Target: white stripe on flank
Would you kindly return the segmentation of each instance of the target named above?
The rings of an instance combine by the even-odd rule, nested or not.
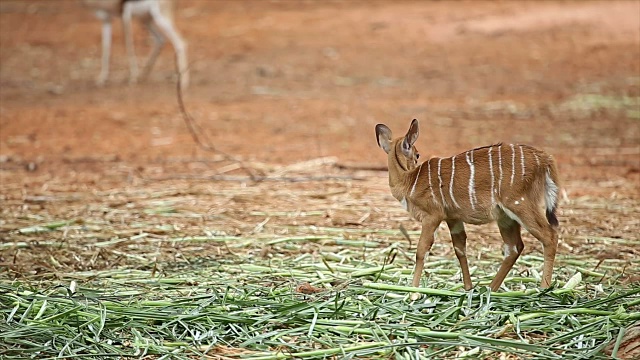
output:
[[[489,166],[491,182],[491,201],[492,207],[495,203],[494,184],[494,177],[492,159],[492,145],[488,150]]]
[[[416,178],[415,179],[409,196],[412,197],[415,192],[416,187],[420,173],[421,169],[423,163],[421,163],[416,174]]]
[[[442,187],[441,168],[441,166],[442,158],[439,158],[438,165],[438,172],[439,184],[440,194],[442,199],[442,203],[444,207],[448,207],[447,206],[446,200],[443,194]]]
[[[540,164],[540,161],[537,155],[537,154],[534,153],[534,158],[535,156],[536,163],[539,167]]]
[[[522,178],[524,178],[525,172],[525,159],[524,155],[523,146],[521,145],[519,145],[520,154],[521,166]]]
[[[502,195],[501,190],[501,186],[503,178],[502,158],[501,153],[501,145],[498,146],[499,160],[499,178],[498,191],[498,195],[501,196]]]
[[[437,203],[437,202],[433,188],[431,178],[430,161],[432,159],[429,159],[428,161],[427,159],[428,167],[428,174],[429,186],[430,190],[434,203],[438,204]]]
[[[475,195],[474,178],[474,172],[475,172],[473,160],[473,150],[471,150],[471,154],[470,156],[469,152],[465,152],[466,160],[470,168],[470,176],[468,188],[469,194],[470,203],[473,211],[474,209],[475,211],[475,206],[474,199]]]
[[[474,181],[474,188],[473,195],[474,201],[477,205],[478,202],[476,194],[475,183]],[[474,150],[471,150],[471,156],[470,154],[471,161],[475,166],[474,159]],[[475,171],[474,172],[475,174]]]
[[[452,200],[456,207],[460,208],[459,204],[457,202],[454,197],[453,188],[454,182],[455,164],[455,160],[456,156],[454,156],[451,158],[452,162],[451,178],[450,182],[449,189],[450,196]]]
[[[515,152],[514,145],[512,144],[510,144],[512,155],[512,170],[510,182],[510,185],[513,186],[515,173]]]

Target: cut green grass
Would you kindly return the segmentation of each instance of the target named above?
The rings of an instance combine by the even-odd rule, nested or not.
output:
[[[487,289],[502,259],[498,229],[490,226],[473,228],[468,247],[474,290],[463,291],[459,267],[445,227],[437,231],[438,238],[426,263],[420,289],[410,287],[417,227],[390,197],[385,184],[376,192],[376,183],[358,188],[332,182],[320,189],[299,183],[300,189],[240,187],[217,183],[198,190],[185,183],[181,190],[165,191],[166,184],[123,190],[77,198],[54,212],[48,206],[30,209],[35,213],[25,214],[22,206],[4,220],[0,249],[0,359],[111,359],[115,358],[174,359],[282,359],[369,359],[470,358],[603,359],[625,349],[628,334],[633,334],[640,321],[640,261],[634,257],[638,247],[638,201],[630,197],[612,204],[610,199],[579,198],[565,205],[561,242],[551,289],[539,290],[542,259],[538,242],[524,234],[526,249],[497,293]],[[397,228],[403,224],[410,227],[405,236]],[[248,206],[258,194],[262,201]]]
[[[503,353],[526,358],[553,359],[606,358],[603,348],[617,338],[622,330],[640,320],[640,286],[603,286],[597,277],[588,277],[579,283],[574,279],[567,288],[560,287],[576,272],[568,269],[557,271],[558,286],[542,291],[537,288],[538,279],[515,277],[506,279],[505,291],[491,293],[484,285],[467,292],[460,290],[456,261],[452,259],[432,257],[427,264],[427,286],[417,288],[409,287],[411,266],[407,260],[386,264],[386,249],[368,250],[366,260],[360,257],[361,250],[344,248],[338,258],[326,255],[321,262],[317,257],[258,259],[248,256],[230,261],[195,264],[165,270],[164,277],[149,271],[110,270],[69,274],[64,282],[0,281],[0,352],[5,359],[36,358],[40,359],[138,357],[198,358],[203,356],[258,359],[391,358],[450,358],[455,356],[498,357]],[[475,272],[476,282],[487,283],[492,275],[491,267],[480,262],[481,269]],[[523,257],[525,261],[539,268],[542,262],[536,257]],[[299,242],[298,237],[275,242],[279,246]],[[306,283],[315,290],[305,294],[300,285]],[[423,295],[416,301],[410,300],[413,292]],[[340,262],[346,256],[354,260]]]

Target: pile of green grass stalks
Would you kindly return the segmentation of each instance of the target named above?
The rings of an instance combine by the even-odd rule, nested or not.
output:
[[[583,281],[580,272],[559,271],[553,288],[540,291],[536,277],[508,277],[502,292],[490,292],[486,286],[493,272],[475,270],[474,278],[480,283],[470,292],[461,291],[457,263],[450,259],[432,259],[427,264],[428,274],[421,288],[408,287],[412,267],[399,263],[387,264],[378,257],[346,261],[344,251],[339,254],[325,254],[320,261],[307,254],[295,259],[253,259],[246,257],[189,265],[182,268],[166,269],[164,274],[138,270],[114,270],[69,274],[64,280],[32,281],[0,279],[0,356],[4,359],[109,359],[122,357],[188,359],[198,358],[299,359],[409,359],[466,357],[497,358],[501,356],[543,359],[607,359],[604,348],[613,343],[613,356],[626,330],[640,320],[640,287],[604,282],[587,273]],[[540,265],[540,258],[524,256],[522,262]],[[418,300],[410,300],[413,292],[422,294]]]

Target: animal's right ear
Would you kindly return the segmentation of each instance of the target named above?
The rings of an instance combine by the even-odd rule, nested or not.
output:
[[[417,119],[413,119],[410,125],[410,127],[405,137],[406,140],[410,146],[413,146],[418,138],[419,134],[419,124]]]
[[[418,138],[419,134],[419,124],[417,119],[413,119],[410,125],[410,127],[402,142],[402,150],[405,156],[410,156],[413,147]]]
[[[382,124],[377,124],[375,128],[377,141],[379,147],[383,149],[387,154],[390,152],[391,148],[392,133],[390,129],[386,125]]]

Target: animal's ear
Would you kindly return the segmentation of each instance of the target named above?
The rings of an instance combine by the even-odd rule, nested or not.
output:
[[[390,129],[386,125],[382,124],[377,124],[375,128],[376,135],[378,146],[384,150],[388,154],[390,151],[391,147],[392,133]]]
[[[417,119],[413,119],[410,125],[410,127],[402,142],[402,150],[405,156],[409,156],[411,154],[411,150],[413,146],[417,140],[419,135],[419,124]]]

